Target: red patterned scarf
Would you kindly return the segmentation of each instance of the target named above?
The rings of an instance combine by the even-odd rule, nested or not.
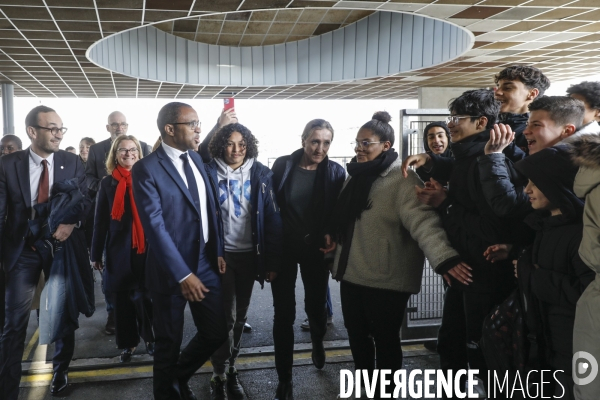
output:
[[[126,189],[128,189],[132,214],[132,248],[137,248],[137,253],[142,255],[145,251],[145,240],[143,228],[139,217],[131,186],[132,186],[131,172],[127,170],[119,165],[112,171],[112,177],[119,182],[118,183],[115,195],[111,216],[115,220],[120,221],[124,213],[125,199]]]

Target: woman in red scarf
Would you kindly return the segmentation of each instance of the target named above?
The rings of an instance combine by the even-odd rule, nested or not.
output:
[[[102,270],[105,266],[107,270],[104,279],[105,291],[112,297],[115,306],[116,336],[117,347],[123,350],[120,356],[120,362],[130,361],[132,355],[139,343],[140,337],[144,340],[148,354],[154,355],[154,336],[152,330],[152,305],[144,284],[145,245],[144,232],[139,218],[131,186],[131,168],[142,156],[140,144],[134,136],[120,135],[113,142],[106,163],[108,175],[101,182],[97,197],[93,238],[91,252],[91,258],[95,269]]]

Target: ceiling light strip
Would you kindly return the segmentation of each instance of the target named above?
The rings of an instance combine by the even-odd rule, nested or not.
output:
[[[93,0],[95,10],[97,18],[99,29],[102,39],[104,36],[101,24],[101,20],[99,15],[99,11],[96,2],[96,0]],[[44,4],[46,4],[45,1],[46,0],[44,0]],[[46,7],[48,8],[47,4]],[[53,18],[54,20],[54,17]]]
[[[244,3],[245,1],[246,0],[242,0],[238,6],[236,10],[237,11],[239,11]]]
[[[65,37],[54,16],[45,0],[42,0],[56,27],[59,33],[63,39],[74,58],[82,73],[93,92],[97,99],[99,97],[94,88],[83,68],[81,65],[69,43]],[[96,7],[96,13],[98,17],[98,10]],[[94,0],[94,5],[96,1]]]
[[[42,59],[52,70],[68,89],[72,92],[75,97],[79,97],[77,95],[71,88],[63,79],[60,75],[53,67],[38,50],[30,41],[13,22],[4,12],[0,7],[0,12],[13,27],[13,28],[19,32],[19,33],[31,47]]]
[[[174,96],[175,100],[179,95],[183,88],[184,88],[185,84],[182,84],[176,95]]]
[[[21,89],[27,92],[34,97],[38,97],[36,95],[10,78],[2,73],[3,72],[0,72],[0,76],[4,77],[7,81],[10,81],[13,85],[17,86]]]
[[[188,12],[187,16],[189,17],[191,14],[196,2],[196,0],[193,0],[193,1]]]
[[[141,21],[141,26],[145,25],[144,24],[145,17],[146,5],[146,0],[143,0],[142,16]]]
[[[3,54],[12,61],[37,82],[45,89],[49,92],[54,96],[58,98],[58,96],[54,93],[40,81],[32,74],[15,60],[1,48],[0,47],[0,51]]]
[[[113,85],[113,86],[115,93],[115,97],[118,98],[118,95],[116,85],[114,79],[113,73],[114,72],[110,71],[111,78]]]
[[[203,86],[196,94],[193,98],[194,99],[196,99],[199,94],[203,91],[206,86]]]
[[[157,99],[161,89],[163,82],[160,82],[158,89],[155,96],[155,99]]]

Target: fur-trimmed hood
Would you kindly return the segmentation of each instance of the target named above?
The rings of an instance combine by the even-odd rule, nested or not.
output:
[[[600,135],[594,134],[581,134],[565,140],[564,143],[569,145],[571,154],[574,162],[576,165],[590,168],[600,168]]]
[[[583,198],[600,184],[600,135],[590,134],[583,134],[569,138],[564,142],[569,145],[569,150],[574,163],[580,167],[579,171],[576,176],[574,184],[574,192],[579,198]]]

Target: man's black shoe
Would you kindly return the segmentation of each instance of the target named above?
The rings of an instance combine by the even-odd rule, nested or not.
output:
[[[60,392],[66,388],[68,384],[68,371],[60,371],[58,372],[54,372],[53,377],[51,381],[50,388],[50,392],[52,395],[56,394]]]
[[[286,382],[285,382],[280,381],[277,388],[275,398],[274,400],[293,400],[293,386],[292,381]]]
[[[155,350],[155,343],[153,342],[146,342],[146,348],[148,355],[153,356],[154,356]]]
[[[325,351],[322,340],[317,342],[313,342],[312,345],[312,359],[313,363],[317,369],[321,369],[324,367],[326,358],[326,356]]]
[[[227,379],[227,387],[230,393],[232,398],[236,400],[240,400],[244,398],[244,391],[239,381],[238,376],[238,372],[234,367],[230,367],[229,372],[226,373]]]
[[[180,395],[182,400],[197,400],[197,398],[191,388],[187,382],[179,381]]]
[[[226,381],[223,381],[219,376],[215,376],[210,380],[211,398],[213,400],[227,400]]]

